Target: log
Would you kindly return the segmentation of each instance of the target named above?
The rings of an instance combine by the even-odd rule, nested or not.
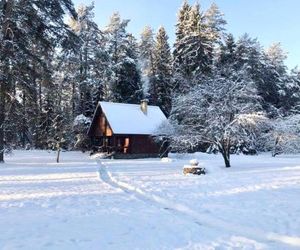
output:
[[[206,173],[205,168],[199,167],[190,166],[186,166],[183,168],[183,172],[186,176],[187,174],[200,175],[205,175]]]

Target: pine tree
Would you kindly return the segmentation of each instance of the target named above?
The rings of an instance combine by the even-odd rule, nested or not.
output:
[[[191,79],[198,79],[202,74],[206,75],[211,71],[212,48],[209,47],[209,41],[206,33],[207,31],[207,27],[204,21],[204,17],[201,12],[199,3],[196,3],[191,9],[189,15],[189,22],[187,23],[187,27],[188,33],[184,39],[185,46],[183,48],[185,70],[187,76]]]
[[[174,46],[176,50],[182,41],[182,39],[186,36],[187,32],[186,28],[189,21],[189,17],[191,9],[191,7],[187,1],[188,0],[184,0],[182,5],[178,12],[176,28],[176,39],[175,44]]]
[[[242,68],[246,68],[248,73],[254,82],[255,82],[259,95],[263,98],[261,99],[263,108],[272,116],[277,115],[278,112],[273,105],[279,102],[278,90],[272,79],[272,74],[267,65],[265,61],[265,57],[261,46],[257,39],[252,38],[247,34],[245,34],[239,38],[236,44],[235,55],[235,62],[234,67],[238,70]]]
[[[262,73],[258,82],[258,90],[264,101],[264,106],[269,113],[273,109],[276,111],[272,113],[272,116],[276,116],[279,115],[278,110],[280,106],[280,89],[281,89],[280,85],[282,73],[286,74],[285,69],[281,68],[282,64],[276,64],[276,59],[273,57],[275,56],[274,51],[272,53],[272,49],[263,53],[263,63],[264,67],[263,68]]]
[[[171,66],[172,60],[171,56],[170,47],[168,43],[168,37],[164,28],[161,26],[157,34],[156,39],[154,54],[154,60],[153,65],[155,77],[153,83],[150,87],[149,94],[150,92],[150,101],[152,104],[160,106],[163,112],[168,115],[170,111],[171,107],[172,83],[172,70]]]
[[[200,5],[197,3],[191,7],[185,2],[181,10],[180,9],[177,30],[177,39],[175,45],[173,56],[174,60],[173,65],[173,69],[175,80],[176,90],[185,92],[198,82],[200,78],[207,74],[211,71],[212,57],[212,48],[209,47],[210,43],[206,34],[206,25],[204,21],[204,17],[200,10]]]
[[[7,96],[14,83],[14,87],[21,86],[28,92],[32,89],[32,83],[29,75],[33,75],[40,67],[46,71],[46,66],[41,59],[35,53],[33,44],[36,44],[40,50],[48,51],[53,50],[56,44],[62,44],[66,43],[66,38],[69,32],[64,23],[64,15],[66,10],[73,15],[76,16],[71,0],[37,1],[33,2],[27,1],[3,0],[0,3],[1,8],[0,21],[0,71],[2,74],[0,85],[0,162],[3,161],[4,145],[4,127],[9,125],[9,121],[4,124],[7,117],[6,113],[10,99]],[[28,65],[28,61],[33,62]]]
[[[235,40],[232,34],[228,34],[225,39],[225,43],[220,46],[220,52],[219,52],[217,65],[220,67],[234,64],[236,60],[235,55],[236,45]]]
[[[77,109],[74,115],[83,114],[89,117],[92,115],[95,107],[94,105],[93,94],[94,89],[103,84],[101,81],[101,77],[97,77],[99,68],[99,60],[96,60],[98,55],[102,53],[102,44],[103,37],[102,33],[99,29],[97,24],[93,21],[94,15],[93,9],[95,8],[93,4],[89,6],[80,6],[78,10],[78,19],[71,19],[70,26],[80,39],[80,44],[74,55],[71,59],[76,71],[71,73],[75,79],[73,79],[75,86],[74,94],[77,90],[78,92],[79,101]]]
[[[265,76],[269,76],[264,78],[264,84],[267,86],[273,86],[277,93],[277,98],[276,102],[271,103],[277,108],[285,115],[288,113],[298,105],[299,97],[299,86],[297,80],[293,71],[292,71],[290,75],[288,73],[287,66],[285,65],[285,61],[287,58],[287,54],[282,48],[280,43],[273,43],[265,52],[265,59],[264,63],[265,67]]]
[[[141,77],[138,67],[138,46],[134,37],[126,31],[129,20],[121,20],[119,13],[114,13],[110,20],[110,22],[105,31],[107,38],[106,46],[107,46],[110,60],[109,73],[107,72],[109,88],[107,100],[116,102],[135,103],[139,102],[142,97]]]
[[[258,70],[263,59],[262,47],[261,46],[257,39],[255,39],[251,38],[248,34],[243,34],[238,40],[236,44],[236,66],[237,68],[241,68],[245,66],[247,63],[247,65],[251,71],[251,75],[254,77]]]
[[[300,114],[300,71],[297,67],[293,69],[292,69],[290,74],[289,77],[289,84],[291,91],[290,96],[292,101],[291,108],[289,112],[289,113],[296,114]]]
[[[220,10],[218,6],[214,3],[210,6],[210,7],[205,13],[203,18],[204,18],[205,27],[206,31],[206,35],[210,43],[210,47],[214,50],[216,45],[221,44],[222,38],[223,40],[225,30],[225,26],[227,23],[225,19],[224,20],[224,15]]]
[[[187,25],[189,21],[189,17],[191,9],[191,7],[188,2],[184,0],[183,4],[179,10],[177,18],[176,31],[176,40],[174,44],[173,57],[173,71],[176,89],[178,90],[181,89],[185,89],[185,90],[189,88],[189,84],[184,77],[183,73],[182,66],[184,62],[184,55],[183,51],[184,45],[184,40],[187,34]]]

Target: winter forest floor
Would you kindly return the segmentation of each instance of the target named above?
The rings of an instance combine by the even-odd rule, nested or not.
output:
[[[172,162],[163,162],[157,159],[137,160],[94,160],[79,152],[62,152],[60,165],[55,163],[55,153],[43,151],[15,151],[13,155],[7,157],[5,164],[0,165],[0,249],[169,249],[300,249],[300,156],[280,156],[273,158],[266,154],[257,156],[232,156],[232,169],[224,169],[221,156],[201,154],[178,156],[171,156]],[[192,158],[197,158],[209,172],[206,176],[182,176],[182,167]]]

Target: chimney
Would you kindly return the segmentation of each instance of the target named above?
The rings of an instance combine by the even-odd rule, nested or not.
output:
[[[148,104],[149,100],[148,99],[144,99],[142,100],[141,101],[141,106],[140,106],[142,111],[146,116],[147,114],[148,108]]]

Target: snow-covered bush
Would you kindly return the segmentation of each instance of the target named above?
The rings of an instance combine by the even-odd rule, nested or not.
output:
[[[240,137],[236,142],[236,143],[232,145],[231,150],[232,153],[254,154],[258,152],[261,146],[261,142],[262,138],[265,140],[264,136],[272,129],[272,126],[269,119],[263,113],[257,112],[259,113],[245,114],[241,114],[236,116],[236,122],[235,126],[232,126],[232,132],[239,135]]]
[[[74,146],[75,149],[86,150],[89,146],[89,139],[87,135],[87,132],[89,127],[91,123],[91,119],[81,114],[76,117],[73,123],[73,130],[76,135],[76,142]]]
[[[91,119],[87,117],[82,114],[80,115],[78,115],[74,120],[73,124],[73,128],[75,133],[83,133],[87,132],[88,129],[91,123]]]
[[[266,141],[270,144],[268,145],[272,150],[272,155],[275,156],[282,153],[300,153],[300,115],[292,115],[287,117],[279,118],[273,121],[273,130],[270,131],[269,136],[270,140]]]
[[[154,139],[160,146],[160,155],[162,158],[167,157],[168,154],[171,149],[170,144],[171,144],[170,141],[172,137],[173,134],[176,133],[176,130],[172,124],[167,120],[167,121],[161,123],[159,127],[154,131],[153,136],[154,134]]]
[[[244,70],[237,72],[232,70],[229,75],[224,76],[221,72],[216,71],[213,77],[203,80],[187,94],[179,96],[173,100],[173,107],[169,121],[172,124],[175,131],[170,136],[171,145],[175,148],[196,147],[201,143],[206,143],[213,146],[217,151],[221,153],[224,159],[226,167],[230,167],[230,155],[232,148],[241,145],[248,145],[253,146],[261,128],[268,121],[263,112],[261,112],[260,99],[257,93],[255,85]]]

